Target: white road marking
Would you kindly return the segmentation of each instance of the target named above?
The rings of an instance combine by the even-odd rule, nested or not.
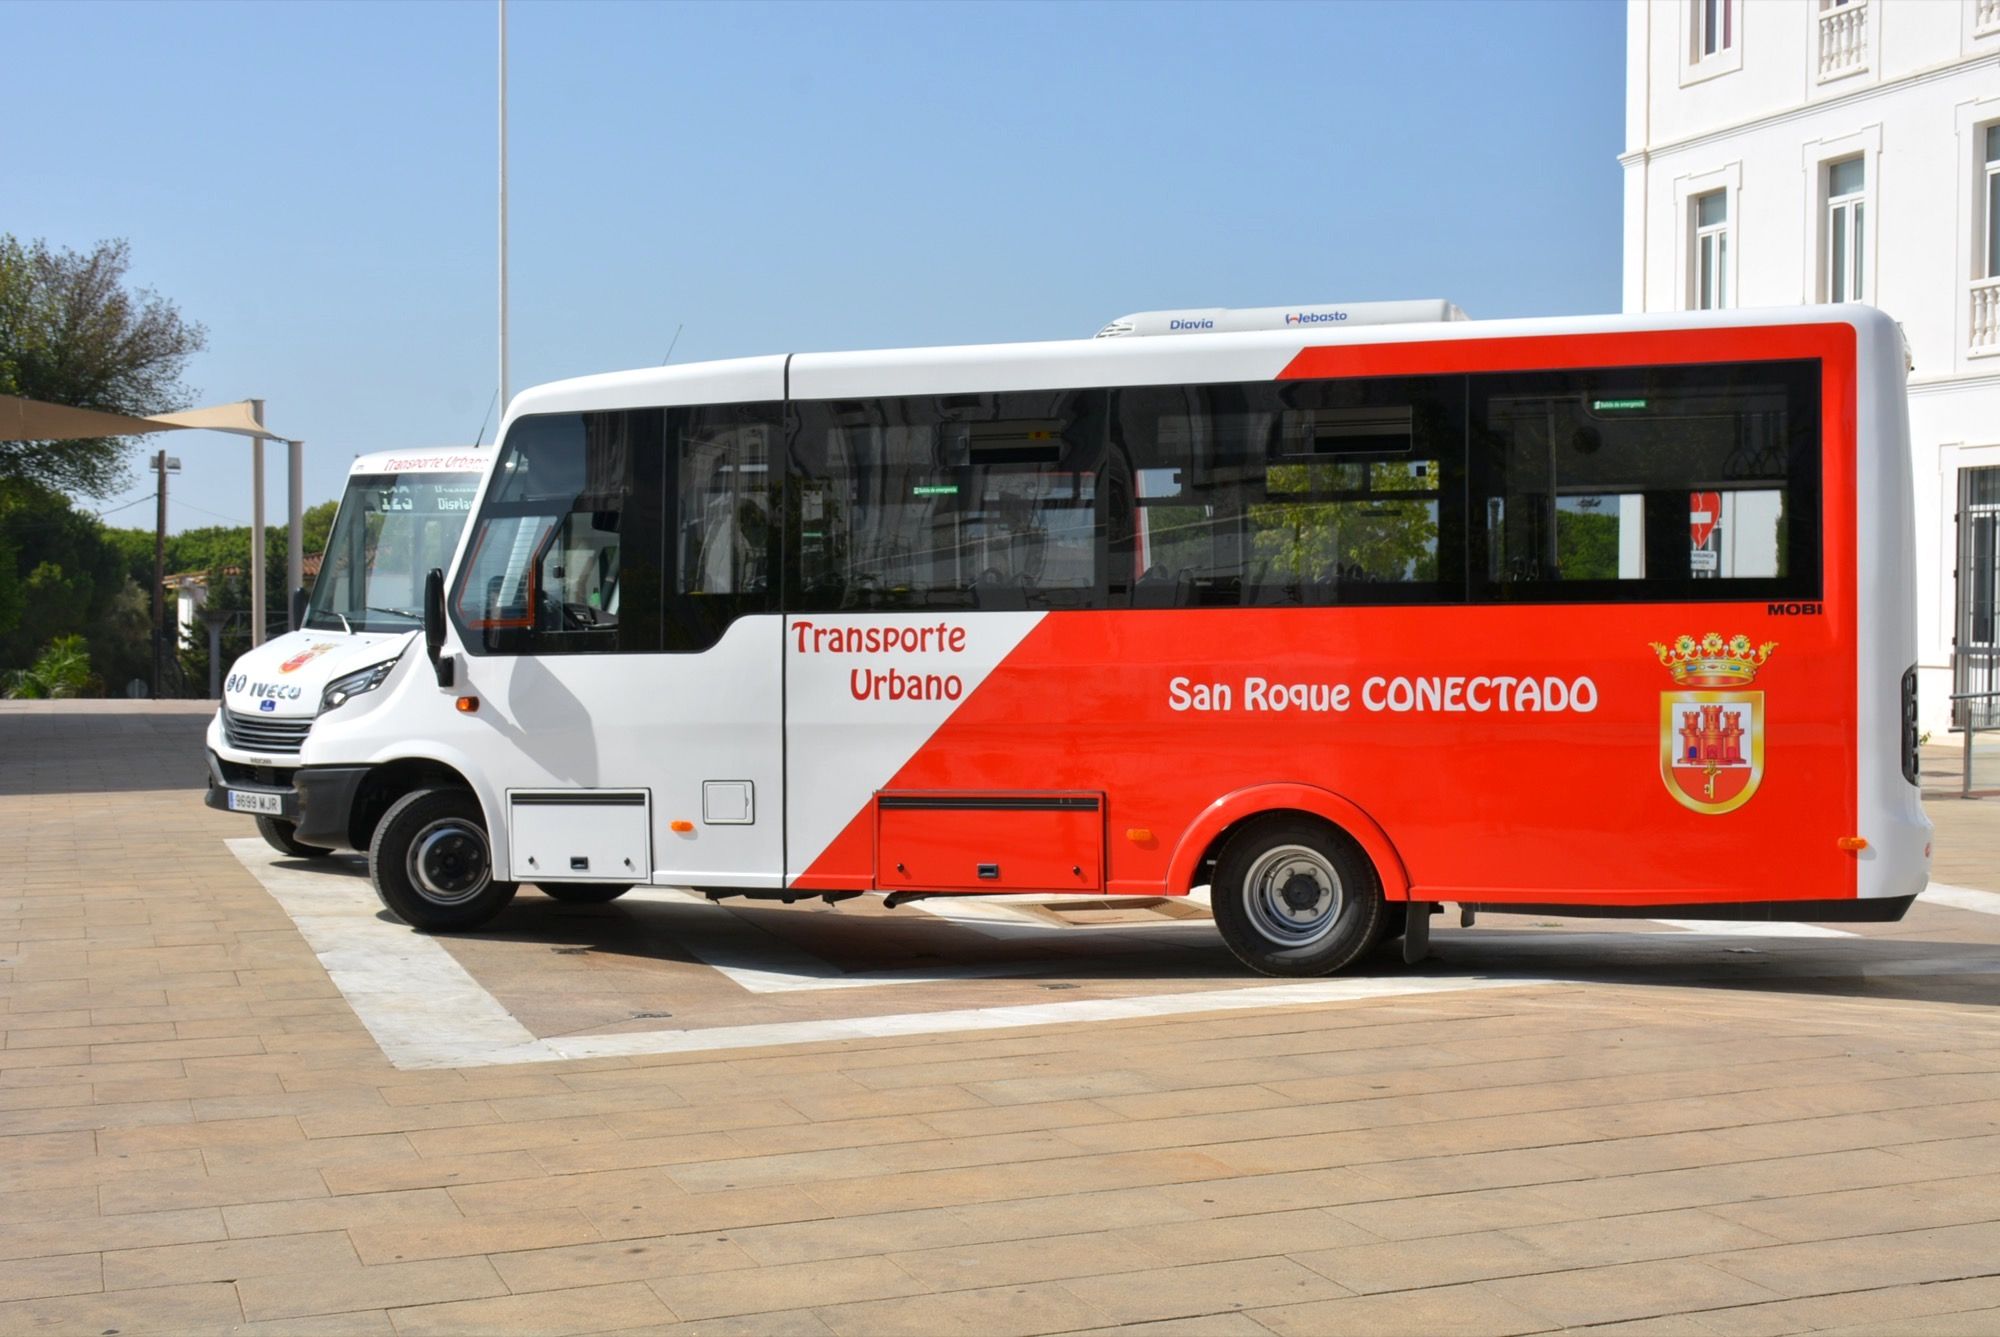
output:
[[[1860,936],[1852,932],[1809,923],[1728,920],[1676,919],[1659,919],[1651,921],[1685,932],[1709,935],[1769,938],[1851,938]]]
[[[1985,914],[2000,915],[2000,893],[1932,882],[1919,897],[1919,903],[1934,903]]]
[[[564,1049],[558,1058],[593,1057],[801,1043],[810,1041],[927,1034],[1251,1009],[1289,1007],[1377,998],[1517,987],[1555,983],[1545,979],[1476,977],[1340,977],[1226,990],[803,1022],[690,1031],[567,1037],[547,1043]]]
[[[437,942],[386,916],[366,880],[286,866],[260,839],[228,840],[227,846],[291,917],[357,1015],[393,1064],[403,1069],[467,1067],[662,1053],[690,1052],[1280,1007],[1549,984],[1538,978],[1451,977],[1340,977],[1201,992],[755,1025],[540,1038],[528,1031]]]
[[[354,1011],[392,1062],[401,1067],[447,1065],[423,1059],[435,1053],[466,1054],[472,1063],[519,1061],[497,1056],[534,1050],[541,1043],[436,941],[383,916],[382,906],[365,878],[305,870],[284,864],[260,839],[239,838],[226,841],[229,848],[290,916]]]

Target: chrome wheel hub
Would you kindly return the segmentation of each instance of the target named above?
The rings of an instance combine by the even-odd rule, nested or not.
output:
[[[426,899],[441,905],[460,904],[478,895],[490,881],[490,858],[484,831],[462,819],[452,818],[434,822],[422,829],[411,843],[407,862],[409,877]]]
[[[1345,900],[1340,877],[1323,853],[1303,845],[1282,845],[1266,852],[1253,863],[1246,877],[1245,900],[1250,919],[1260,934],[1283,948],[1310,946],[1326,937],[1334,928]]]

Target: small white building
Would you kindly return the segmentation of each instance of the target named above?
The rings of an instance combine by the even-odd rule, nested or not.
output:
[[[1860,300],[1880,307],[1902,324],[1913,362],[1910,397],[1917,506],[1922,727],[1941,734],[1949,723],[1955,644],[1968,652],[1956,691],[2000,688],[2000,346],[2000,0],[1629,0],[1623,305],[1632,312]]]

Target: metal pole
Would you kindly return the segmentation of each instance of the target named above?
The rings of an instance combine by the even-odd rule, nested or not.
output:
[[[209,644],[209,670],[208,699],[221,700],[221,639],[223,623],[215,619],[206,619]]]
[[[156,525],[152,609],[152,649],[151,698],[162,699],[162,682],[164,667],[165,629],[164,570],[164,541],[167,522],[167,490],[166,451],[162,449],[156,453],[153,461],[156,474]]]
[[[253,440],[253,495],[251,577],[251,646],[262,645],[265,638],[266,582],[265,577],[266,540],[265,529],[265,474],[264,439],[256,436]],[[263,400],[249,400],[253,421],[261,426],[263,422]]]
[[[498,0],[498,33],[499,41],[498,74],[498,363],[499,411],[504,417],[509,395],[508,270],[507,128],[507,67],[506,0]]]
[[[303,585],[302,521],[303,503],[302,465],[303,461],[302,441],[288,441],[288,545],[285,599],[288,630],[297,630],[295,594]]]
[[[1958,704],[1963,736],[1961,799],[1971,799],[1974,731],[1974,704],[1968,700]],[[1961,648],[1955,652],[1961,659],[1966,652]],[[1963,672],[1953,675],[1964,680]]]

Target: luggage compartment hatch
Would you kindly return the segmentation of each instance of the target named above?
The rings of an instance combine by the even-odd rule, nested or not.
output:
[[[644,790],[515,791],[508,791],[510,834],[510,872],[515,881],[648,883],[651,876],[649,794]]]
[[[876,887],[882,890],[993,892],[1096,891],[1103,889],[1104,795],[1090,792],[933,792],[901,791],[876,794]]]

